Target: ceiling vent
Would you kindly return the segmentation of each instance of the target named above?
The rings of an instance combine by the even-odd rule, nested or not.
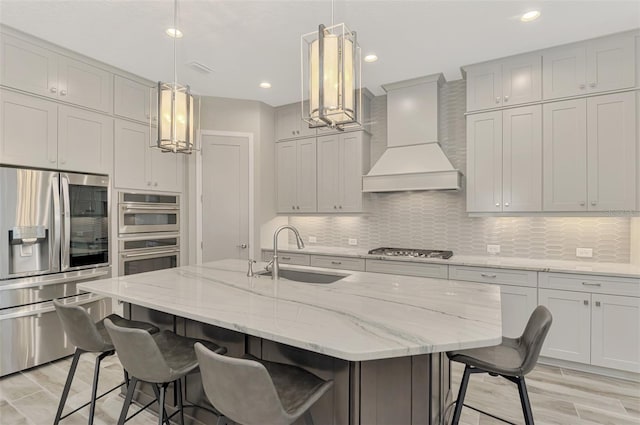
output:
[[[214,69],[200,62],[196,61],[192,61],[188,63],[188,66],[202,73],[206,74],[210,74],[215,72]]]

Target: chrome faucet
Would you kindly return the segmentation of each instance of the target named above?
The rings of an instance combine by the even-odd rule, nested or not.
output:
[[[304,243],[298,231],[295,227],[288,225],[278,227],[274,233],[273,260],[266,266],[268,267],[270,263],[272,267],[272,279],[278,279],[279,277],[278,247],[278,236],[280,232],[285,229],[291,230],[295,235],[298,249],[304,249]]]

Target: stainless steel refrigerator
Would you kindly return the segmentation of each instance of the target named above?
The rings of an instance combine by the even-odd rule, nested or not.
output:
[[[65,302],[84,306],[96,320],[111,312],[111,300],[78,291],[76,285],[80,282],[110,277],[110,225],[109,221],[110,193],[108,176],[49,171],[0,166],[0,376],[48,362],[72,353],[75,348],[67,341],[51,300],[65,297]]]

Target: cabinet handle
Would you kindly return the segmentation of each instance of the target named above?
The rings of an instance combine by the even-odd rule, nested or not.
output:
[[[586,84],[582,83],[584,84],[580,84],[579,87],[582,91],[583,90],[586,88]]]
[[[343,263],[339,261],[331,261],[331,264],[336,265],[340,265]]]
[[[588,85],[592,88],[594,88],[598,85],[594,82],[593,82]]]
[[[585,306],[589,305],[589,301],[588,300],[584,300],[583,302]]]
[[[504,96],[504,101],[507,102],[508,102],[509,98],[509,96]]]
[[[291,257],[287,257],[284,256],[280,257],[284,260],[290,261],[291,259]]]
[[[66,96],[67,92],[66,90],[61,90],[60,93],[61,96]]]
[[[601,302],[600,301],[596,301],[595,304],[596,307],[600,307],[601,306]]]
[[[587,286],[601,287],[601,283],[596,283],[582,282],[582,285]]]
[[[487,278],[496,278],[497,276],[498,275],[494,274],[481,273],[481,276]]]
[[[500,102],[500,98],[498,95],[495,100],[496,104],[499,104]]]
[[[55,87],[51,87],[50,90],[51,93],[55,93],[57,92],[57,88]]]

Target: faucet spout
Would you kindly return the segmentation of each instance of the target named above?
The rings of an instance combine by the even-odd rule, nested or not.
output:
[[[278,236],[281,231],[287,229],[293,232],[295,236],[298,249],[303,249],[305,245],[297,229],[290,225],[285,225],[278,227],[274,233],[273,244],[273,249],[272,272],[272,279],[278,279],[279,277],[278,247]]]

